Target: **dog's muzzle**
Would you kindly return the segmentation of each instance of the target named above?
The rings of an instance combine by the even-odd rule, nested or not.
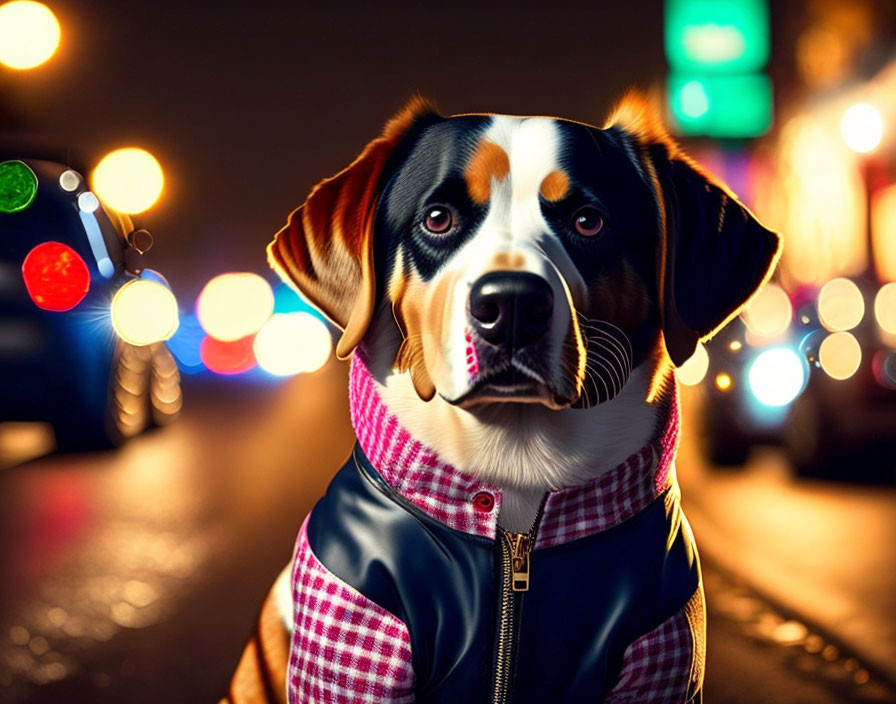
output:
[[[541,341],[549,330],[553,309],[553,292],[548,282],[538,275],[526,272],[499,272],[487,273],[475,282],[470,292],[470,317],[472,327],[481,338],[492,345],[504,348],[504,352],[510,356],[516,351]]]
[[[466,404],[489,401],[539,402],[554,407],[561,405],[550,365],[547,361],[554,314],[554,293],[548,281],[534,273],[517,271],[492,271],[475,280],[470,290],[468,316],[467,360],[470,388],[456,403]]]

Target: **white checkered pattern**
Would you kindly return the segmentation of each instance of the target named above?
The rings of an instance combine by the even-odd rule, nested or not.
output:
[[[701,689],[703,662],[694,663],[696,658],[702,658],[704,650],[701,643],[695,641],[704,637],[703,633],[694,633],[689,620],[687,606],[655,629],[633,642],[625,651],[623,667],[616,684],[603,700],[603,704],[683,704],[692,701],[692,693]],[[702,588],[691,599],[699,599],[702,610]]]
[[[441,461],[433,451],[411,437],[407,430],[399,425],[396,417],[388,412],[376,389],[376,382],[356,353],[352,358],[349,395],[352,422],[360,445],[368,459],[388,483],[407,499],[436,519],[457,530],[494,539],[501,498],[500,491]],[[491,493],[495,504],[490,511],[476,510],[472,497],[481,492]]]
[[[434,518],[457,530],[494,539],[501,502],[501,491],[441,461],[433,451],[412,438],[381,400],[375,381],[357,353],[352,358],[350,382],[350,406],[352,422],[362,450],[386,481],[402,495]],[[594,481],[578,486],[551,492],[547,498],[535,545],[536,550],[561,544],[599,532],[631,517],[645,508],[674,481],[673,462],[680,433],[677,390],[661,413],[657,435],[652,442],[617,467]],[[494,500],[491,510],[476,509],[473,497],[483,493],[489,494]]]
[[[312,551],[307,541],[307,518],[300,531],[293,571],[294,628],[287,680],[289,704],[411,704],[414,700],[414,679],[408,630],[402,621],[362,595],[324,568]]]

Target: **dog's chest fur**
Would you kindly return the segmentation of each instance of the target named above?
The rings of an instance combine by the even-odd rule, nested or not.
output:
[[[407,374],[394,373],[390,351],[395,349],[395,328],[382,309],[368,335],[364,356],[384,404],[413,437],[434,450],[445,462],[501,488],[504,497],[498,523],[507,530],[525,533],[532,525],[546,491],[583,484],[608,472],[650,441],[656,432],[660,411],[674,392],[675,381],[671,371],[652,404],[645,402],[654,381],[655,361],[651,359],[635,369],[622,392],[612,400],[589,409],[550,410],[533,404],[515,404],[506,408],[497,408],[493,417],[460,411],[437,395],[427,403],[420,400]]]

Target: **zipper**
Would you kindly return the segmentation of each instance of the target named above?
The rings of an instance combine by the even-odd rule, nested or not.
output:
[[[529,588],[530,566],[530,555],[535,542],[535,538],[548,494],[546,492],[532,526],[527,533],[517,533],[506,531],[498,525],[497,529],[501,553],[501,590],[498,608],[498,621],[492,704],[506,704],[510,695],[513,665],[515,661],[519,623],[519,613],[523,595]]]

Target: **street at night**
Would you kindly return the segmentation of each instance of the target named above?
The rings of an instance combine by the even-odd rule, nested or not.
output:
[[[353,444],[345,397],[345,365],[330,363],[321,372],[278,386],[187,387],[187,409],[178,423],[140,437],[115,454],[41,456],[10,466],[24,452],[41,450],[36,431],[18,426],[3,435],[5,465],[0,480],[3,514],[2,701],[20,702],[214,701],[222,695],[267,589],[290,556],[297,528]],[[696,393],[685,393],[685,428],[678,464],[688,517],[695,531],[703,562],[709,616],[706,701],[723,704],[763,701],[791,704],[895,701],[896,601],[891,585],[896,577],[896,558],[890,548],[896,535],[896,489],[794,481],[776,450],[763,450],[742,470],[706,466],[687,417],[699,411]]]
[[[896,3],[871,0],[645,0],[641,2],[296,2],[252,5],[104,0],[0,0],[0,702],[292,704],[579,704],[896,704]]]

